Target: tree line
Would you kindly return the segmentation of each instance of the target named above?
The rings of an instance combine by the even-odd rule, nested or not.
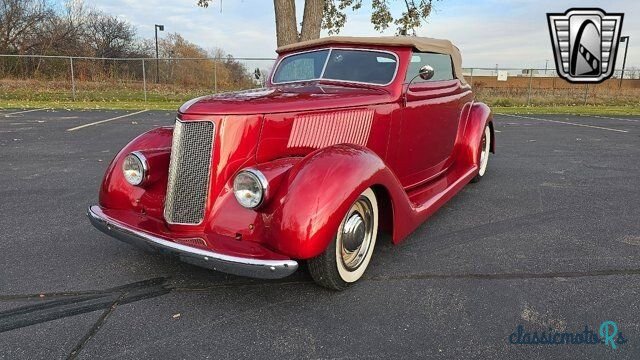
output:
[[[104,58],[155,58],[155,40],[141,38],[135,26],[123,19],[96,9],[86,7],[82,1],[70,0],[63,5],[54,5],[46,0],[0,0],[0,54],[13,55],[45,55]],[[188,58],[200,60],[163,60],[159,62],[159,81],[165,83],[175,83],[187,86],[214,87],[214,79],[220,90],[250,87],[254,85],[253,76],[244,65],[220,49],[205,50],[176,33],[169,33],[158,40],[160,58]],[[67,78],[69,67],[65,59],[22,58],[5,57],[0,59],[0,77],[12,79]],[[74,66],[75,77],[82,81],[126,80],[139,81],[143,76],[141,61],[116,61],[104,59],[100,60],[76,60]],[[156,78],[155,61],[146,61],[145,74],[150,83]]]

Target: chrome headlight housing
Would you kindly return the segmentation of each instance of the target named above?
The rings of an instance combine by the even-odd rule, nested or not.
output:
[[[123,175],[127,182],[132,185],[137,186],[142,184],[147,176],[148,168],[147,160],[141,153],[136,151],[131,153],[125,157],[122,167]]]
[[[253,169],[244,169],[235,176],[233,183],[233,190],[236,198],[240,205],[246,208],[251,209],[257,208],[259,206],[263,203],[267,193],[268,183],[265,176],[260,171]]]

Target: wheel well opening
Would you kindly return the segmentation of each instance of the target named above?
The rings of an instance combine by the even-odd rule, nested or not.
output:
[[[391,238],[393,234],[393,207],[391,197],[387,189],[382,185],[373,185],[372,189],[376,197],[378,203],[379,213],[379,231],[380,231]]]
[[[489,124],[490,132],[490,152],[494,154],[495,154],[495,141],[494,126],[492,121],[489,121],[488,126]]]

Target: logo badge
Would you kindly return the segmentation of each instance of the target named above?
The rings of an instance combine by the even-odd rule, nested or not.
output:
[[[548,13],[547,15],[557,72],[559,76],[572,83],[599,83],[611,77],[613,74],[624,14],[620,13],[607,14],[602,9],[594,8],[572,8],[563,13]]]

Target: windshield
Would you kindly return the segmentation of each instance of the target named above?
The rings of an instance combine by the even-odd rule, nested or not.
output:
[[[378,85],[386,85],[392,82],[396,73],[398,59],[394,54],[375,50],[339,49],[324,49],[320,50],[300,53],[286,56],[280,61],[271,81],[275,84],[323,79],[340,81],[366,83]]]

